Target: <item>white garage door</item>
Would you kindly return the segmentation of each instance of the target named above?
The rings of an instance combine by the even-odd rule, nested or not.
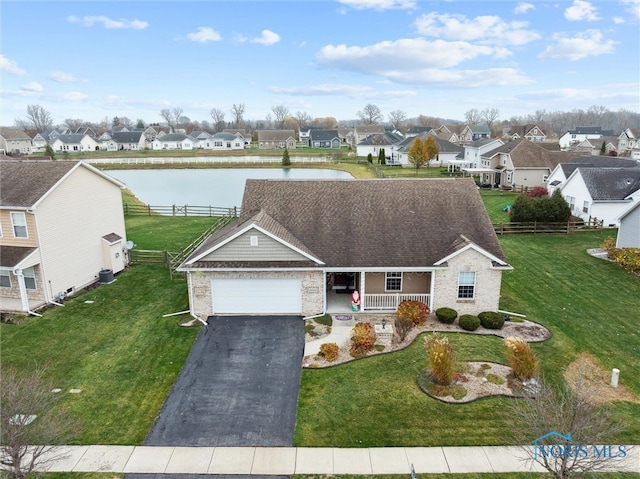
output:
[[[212,279],[212,297],[214,314],[302,314],[301,279]]]

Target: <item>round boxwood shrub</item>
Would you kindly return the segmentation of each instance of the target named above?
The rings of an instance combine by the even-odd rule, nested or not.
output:
[[[475,331],[480,326],[481,322],[478,316],[473,315],[469,314],[461,315],[458,321],[461,328],[467,331]]]
[[[487,329],[501,329],[504,325],[504,319],[503,315],[497,312],[483,312],[478,315],[482,326]]]
[[[436,310],[436,316],[441,323],[447,324],[451,324],[454,322],[458,315],[457,311],[451,308],[443,307]]]

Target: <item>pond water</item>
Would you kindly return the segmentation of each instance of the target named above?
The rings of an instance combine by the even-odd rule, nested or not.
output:
[[[241,206],[246,179],[348,179],[353,177],[348,173],[332,169],[304,168],[222,168],[220,169],[158,169],[136,170],[110,170],[105,172],[121,181],[144,203],[154,206],[186,205],[201,206],[209,206],[229,208]]]

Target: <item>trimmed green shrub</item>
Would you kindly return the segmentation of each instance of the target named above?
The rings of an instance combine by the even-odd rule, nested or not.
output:
[[[338,345],[335,343],[325,343],[320,346],[319,356],[323,357],[326,361],[331,362],[335,361],[338,357],[339,349]]]
[[[398,317],[406,318],[411,320],[413,326],[419,326],[424,324],[430,311],[428,306],[425,303],[417,301],[404,301],[399,304],[396,313]]]
[[[475,331],[480,326],[481,322],[478,316],[473,315],[469,314],[461,315],[458,321],[460,326],[463,330],[470,331]]]
[[[324,314],[323,316],[318,317],[314,319],[316,323],[326,326],[332,326],[332,316],[328,314]]]
[[[451,324],[454,322],[458,315],[457,311],[451,308],[443,307],[436,310],[435,314],[438,319],[441,323],[447,324]]]
[[[487,329],[501,329],[504,325],[505,320],[503,315],[497,312],[483,312],[478,315],[482,326]]]

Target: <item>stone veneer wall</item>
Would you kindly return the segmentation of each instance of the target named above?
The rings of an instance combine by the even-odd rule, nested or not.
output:
[[[40,305],[46,302],[43,280],[39,266],[35,266],[34,268],[36,280],[36,290],[27,289],[27,297],[33,307],[33,301]],[[11,271],[9,274],[11,283],[11,287],[0,287],[0,298],[20,299],[20,293],[18,279]]]
[[[434,311],[441,307],[449,307],[455,309],[460,314],[477,314],[484,311],[496,311],[499,306],[502,270],[490,270],[491,262],[486,256],[470,249],[448,261],[448,269],[435,271],[434,280],[434,288],[433,307]],[[467,272],[476,271],[475,299],[458,299],[457,295],[458,289],[458,274],[462,271]]]
[[[204,319],[213,314],[211,279],[227,279],[268,278],[282,279],[289,278],[300,278],[302,282],[302,315],[306,317],[322,313],[324,309],[324,298],[323,294],[324,282],[324,275],[322,271],[262,272],[252,271],[237,271],[233,272],[193,272],[190,276],[191,299],[192,303],[191,308],[194,314]]]

